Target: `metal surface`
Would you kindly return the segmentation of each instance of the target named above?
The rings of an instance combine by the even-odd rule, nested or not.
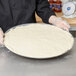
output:
[[[76,37],[76,26],[74,26],[70,28],[70,31],[73,36]]]
[[[0,48],[0,76],[76,76],[76,40],[75,38],[75,42],[74,46],[71,51],[62,56],[56,58],[45,60],[38,60],[30,59],[22,57],[21,57],[9,51],[8,49],[4,48]]]
[[[76,26],[72,26],[70,29],[70,31],[76,31]]]

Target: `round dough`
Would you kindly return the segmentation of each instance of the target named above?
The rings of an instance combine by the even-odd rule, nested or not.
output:
[[[74,40],[71,34],[70,33],[59,28],[58,27],[47,24],[44,24],[34,23],[32,24],[26,24],[20,25],[11,29],[7,32],[5,34],[5,38],[4,43],[7,48],[13,52],[19,55],[27,57],[36,58],[49,58],[58,56],[63,54],[72,48],[74,41]]]

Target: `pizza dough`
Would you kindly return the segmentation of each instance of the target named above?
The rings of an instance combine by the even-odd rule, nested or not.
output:
[[[44,24],[35,23],[31,24],[26,24],[20,25],[16,27],[12,28],[7,32],[5,33],[5,37],[4,42],[5,46],[10,50],[15,53],[22,56],[34,58],[49,58],[58,56],[63,54],[72,48],[74,41],[74,40],[71,34],[70,33],[59,28],[58,27],[47,24]]]

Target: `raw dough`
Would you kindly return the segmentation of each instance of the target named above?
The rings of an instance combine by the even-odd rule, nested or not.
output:
[[[4,43],[7,48],[13,52],[19,55],[27,57],[38,58],[46,58],[58,56],[63,54],[72,48],[74,40],[71,34],[70,33],[63,30],[55,26],[50,25],[48,24],[44,24],[34,23],[32,24],[24,24],[20,26],[20,25],[16,27],[11,29],[7,32],[5,34],[5,38]]]

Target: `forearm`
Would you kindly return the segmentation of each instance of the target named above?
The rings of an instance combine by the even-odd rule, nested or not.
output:
[[[40,16],[42,18],[43,22],[48,23],[50,23],[48,21],[50,17],[50,16],[55,15],[54,11],[51,9],[49,4],[48,0],[37,0],[37,7],[36,11],[39,17]]]

